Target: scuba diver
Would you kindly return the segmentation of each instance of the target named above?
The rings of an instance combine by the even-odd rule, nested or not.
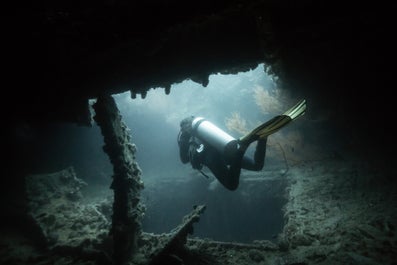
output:
[[[193,169],[198,169],[205,177],[209,177],[201,170],[204,166],[208,167],[220,183],[226,188],[232,191],[238,189],[241,169],[245,169],[253,171],[258,171],[263,170],[266,153],[267,137],[280,129],[305,113],[306,107],[306,100],[301,100],[293,107],[281,115],[276,116],[268,121],[259,126],[246,135],[238,139],[234,138],[203,117],[190,116],[183,119],[180,123],[180,130],[177,141],[178,141],[180,161],[184,164],[191,163]],[[257,141],[257,143],[253,158],[247,156],[245,153],[250,144]]]

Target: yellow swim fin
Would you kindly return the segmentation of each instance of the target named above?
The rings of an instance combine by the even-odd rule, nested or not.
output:
[[[280,129],[288,124],[292,121],[305,114],[306,106],[306,99],[301,100],[294,106],[281,115],[275,116],[275,117],[259,126],[246,135],[239,139],[240,143],[247,146],[251,143],[259,139],[262,139],[276,132]]]

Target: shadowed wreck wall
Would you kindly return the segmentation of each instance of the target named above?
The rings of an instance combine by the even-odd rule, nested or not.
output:
[[[391,15],[387,6],[351,5],[326,2],[304,1],[298,4],[288,1],[205,1],[189,8],[177,1],[130,4],[124,1],[72,4],[60,1],[55,4],[39,3],[26,13],[23,8],[14,19],[14,27],[7,30],[9,36],[6,48],[10,51],[5,58],[8,68],[7,80],[19,87],[8,91],[10,98],[18,98],[18,106],[8,117],[17,124],[53,121],[67,121],[89,125],[88,99],[97,97],[101,93],[113,93],[131,90],[133,95],[145,95],[147,90],[154,87],[163,87],[167,92],[171,84],[190,79],[206,86],[210,73],[234,73],[254,68],[260,62],[269,66],[268,70],[278,76],[283,87],[311,95],[307,100],[311,105],[313,115],[334,115],[334,120],[343,127],[347,126],[359,136],[374,135],[387,136],[390,128],[384,115],[376,115],[390,111],[388,83],[391,69],[386,67],[394,54],[389,32]],[[367,125],[367,120],[382,120],[382,129]],[[369,103],[373,110],[364,112]],[[374,93],[380,87],[385,89],[378,93]]]
[[[320,120],[325,117],[351,139],[352,161],[360,160],[386,168],[391,167],[395,158],[393,139],[394,132],[390,114],[395,112],[389,84],[392,68],[387,67],[394,57],[393,44],[391,40],[391,9],[381,3],[376,6],[356,5],[352,6],[306,1],[299,3],[271,1],[221,1],[197,3],[196,8],[187,8],[177,1],[133,5],[124,1],[113,1],[98,3],[69,4],[61,1],[55,4],[39,3],[26,13],[22,7],[16,16],[11,18],[15,26],[7,29],[6,56],[7,71],[6,81],[11,84],[7,98],[18,102],[12,110],[2,105],[8,118],[5,128],[7,138],[5,152],[8,158],[3,196],[3,221],[12,221],[15,216],[19,217],[23,209],[23,176],[41,170],[29,159],[34,153],[24,137],[29,128],[39,128],[44,131],[49,122],[63,121],[85,125],[89,125],[88,99],[101,95],[131,90],[133,95],[145,96],[146,90],[152,87],[163,87],[166,91],[171,84],[187,79],[191,79],[205,86],[210,73],[234,73],[252,68],[263,62],[270,66],[268,70],[279,78],[280,85],[303,94],[307,93],[310,111],[307,115],[307,119]],[[391,180],[389,174],[379,173],[377,185],[388,186]],[[307,232],[303,236],[291,237],[294,245],[308,245]],[[287,233],[302,232],[305,228],[290,222],[286,229]],[[372,220],[374,225],[391,230],[387,221]],[[311,208],[306,207],[300,211],[289,215],[301,217]],[[292,196],[307,199],[306,195],[292,189]],[[292,183],[311,182],[307,179],[292,179]],[[333,220],[328,226],[337,228],[340,220]],[[316,202],[323,200],[328,193],[324,192]],[[356,174],[340,169],[348,176]],[[357,183],[352,182],[347,186],[356,187]],[[341,166],[329,166],[334,169]]]

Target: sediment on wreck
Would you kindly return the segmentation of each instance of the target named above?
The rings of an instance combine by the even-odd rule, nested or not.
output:
[[[95,113],[94,119],[100,128],[104,139],[105,144],[103,148],[107,154],[113,166],[113,180],[110,188],[114,191],[113,211],[111,232],[113,239],[113,259],[115,265],[126,264],[137,250],[137,245],[138,239],[142,233],[141,222],[144,210],[143,206],[140,202],[140,192],[143,188],[143,183],[140,178],[141,171],[135,159],[136,147],[130,142],[131,136],[127,127],[122,121],[122,117],[113,98],[110,96],[100,96],[93,106]]]

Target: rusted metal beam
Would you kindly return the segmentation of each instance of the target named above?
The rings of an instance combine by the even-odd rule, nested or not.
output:
[[[123,122],[115,101],[110,95],[99,97],[93,106],[96,114],[94,119],[101,129],[105,144],[103,148],[109,157],[112,164],[114,173],[112,183],[110,188],[114,190],[113,212],[111,233],[113,237],[114,250],[113,253],[114,265],[120,265],[127,264],[137,250],[137,243],[142,231],[141,224],[144,208],[140,201],[140,192],[143,187],[143,183],[140,178],[141,171],[135,159],[136,147],[130,142],[131,136],[127,127]]]

